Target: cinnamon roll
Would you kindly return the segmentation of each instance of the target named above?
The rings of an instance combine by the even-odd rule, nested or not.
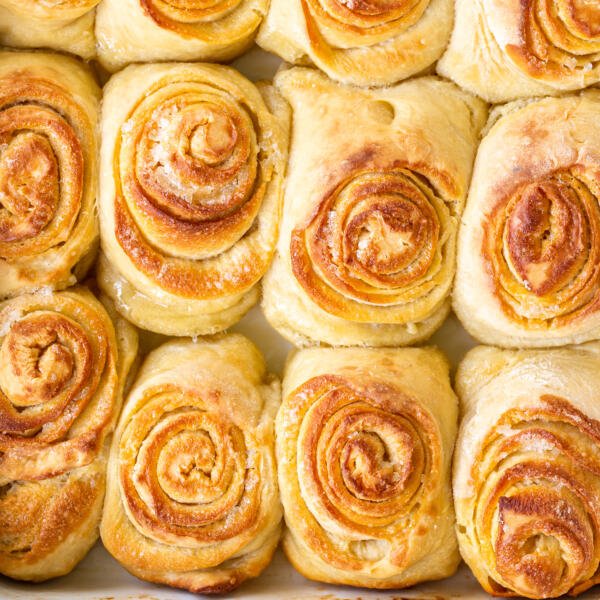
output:
[[[488,132],[480,147],[460,236],[457,277],[454,294],[454,308],[466,328],[479,340],[501,346],[553,346],[600,338],[600,91],[587,91],[576,97],[552,98],[508,105],[495,113]]]
[[[454,80],[462,87],[491,102],[497,103],[524,97],[552,95],[571,90],[577,90],[600,82],[600,3],[591,0],[456,0],[456,23],[448,49],[438,64],[438,73]]]
[[[173,341],[160,347],[148,356],[126,402],[113,443],[109,464],[107,496],[101,527],[102,540],[109,551],[128,571],[142,579],[205,594],[229,592],[249,578],[258,576],[269,563],[279,541],[281,514],[276,477],[273,422],[279,401],[279,382],[265,373],[265,364],[257,349],[245,338],[238,334],[199,342]]]
[[[103,252],[99,267],[99,282],[123,315],[140,327],[169,335],[192,335],[213,333],[233,325],[258,299],[258,285],[272,258],[278,232],[282,182],[287,152],[288,107],[269,85],[258,88],[232,69],[220,66],[193,64],[134,65],[113,78],[106,87],[103,106],[100,190],[100,212]]]
[[[456,434],[457,402],[449,382],[448,364],[440,351],[429,349],[312,349],[300,351],[288,364],[283,383],[283,401],[276,420],[276,446],[281,494],[287,527],[283,540],[284,550],[295,568],[311,579],[332,583],[382,589],[405,587],[423,581],[445,578],[453,574],[459,562],[450,489],[450,463]]]
[[[269,6],[269,0],[103,0],[98,9],[96,23],[96,33],[98,40],[98,57],[104,67],[113,72],[133,62],[148,62],[169,60],[186,61],[202,60],[211,61],[228,61],[243,53],[251,45]]]
[[[86,59],[92,59],[95,54],[94,18],[96,6],[101,0],[0,0],[0,44],[10,46],[32,48],[44,47],[76,54]]]
[[[470,352],[459,368],[457,386],[464,414],[455,455],[454,474],[454,494],[461,554],[483,587],[491,594],[504,597],[553,598],[564,594],[577,595],[600,581],[600,409],[597,402],[600,389],[600,347],[596,342],[582,346],[550,350],[510,351],[481,346]]]
[[[429,77],[381,90],[364,90],[336,85],[314,70],[297,68],[279,73],[275,83],[294,109],[293,133],[278,254],[264,285],[264,311],[271,324],[298,346],[318,341],[333,345],[403,345],[427,338],[443,321],[449,310],[449,293],[454,274],[457,227],[468,186],[478,134],[486,113],[483,103],[451,85]]]
[[[271,7],[257,38],[258,44],[293,64],[314,64],[333,79],[346,83],[363,86],[375,86],[388,85],[409,77],[427,69],[440,57],[449,40],[453,22],[453,0],[363,0],[356,2],[341,0],[271,0]]]
[[[0,573],[16,579],[40,581],[69,573],[96,541],[104,496],[106,460],[108,453],[107,439],[116,421],[126,377],[137,352],[137,337],[133,328],[114,314],[114,320],[87,288],[76,287],[62,292],[28,294],[0,303]]]
[[[73,59],[62,56],[38,53],[2,52],[0,56],[0,299],[42,287],[65,288],[84,276],[95,256],[98,243],[98,228],[95,210],[96,194],[97,115],[100,91],[88,69]]]

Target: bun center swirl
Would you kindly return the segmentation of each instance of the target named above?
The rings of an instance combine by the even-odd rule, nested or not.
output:
[[[54,441],[65,433],[83,408],[82,398],[77,398],[85,386],[94,387],[100,375],[93,367],[95,358],[102,364],[105,359],[106,345],[99,346],[100,354],[95,356],[86,334],[74,321],[59,314],[48,312],[40,312],[31,314],[12,325],[0,348],[0,389],[3,395],[2,430],[15,434],[26,434],[36,431],[38,441]]]
[[[484,226],[483,252],[492,273],[497,295],[506,313],[516,320],[527,322],[530,326],[547,327],[566,323],[592,310],[600,300],[600,272],[598,268],[600,257],[600,212],[598,206],[599,194],[597,184],[583,175],[577,168],[571,171],[554,173],[543,180],[529,184],[501,203],[493,210]]]
[[[142,534],[160,542],[196,548],[231,539],[256,525],[259,511],[261,459],[252,439],[224,415],[206,410],[202,398],[171,385],[146,389],[147,402],[131,419],[124,431],[121,440],[122,463],[120,469],[120,480],[127,511],[135,525]]]
[[[55,158],[50,145],[44,138],[33,134],[22,134],[13,139],[0,158],[0,172],[2,176],[0,191],[2,195],[2,220],[0,229],[6,242],[11,242],[32,237],[38,234],[49,224],[58,205],[58,170]]]
[[[130,190],[137,195],[139,203],[147,203],[148,210],[163,211],[172,218],[192,224],[224,219],[242,207],[252,190],[257,171],[256,143],[252,123],[248,115],[232,102],[216,102],[205,97],[179,93],[175,98],[169,98],[156,107],[144,122],[137,141],[135,169],[138,187]],[[258,209],[257,205],[247,217],[251,222]],[[160,230],[149,232],[156,235],[161,243]],[[238,239],[228,240],[223,250]]]
[[[172,438],[164,445],[157,462],[157,470],[158,478],[161,488],[172,498],[180,502],[191,502],[206,501],[212,479],[218,479],[224,467],[222,454],[219,454],[209,434],[203,431],[197,432],[186,431]]]
[[[45,399],[55,400],[69,382],[74,382],[76,388],[91,371],[91,350],[84,333],[70,320],[51,313],[42,313],[24,319],[13,324],[0,349],[0,361],[2,365],[0,372],[0,386],[7,395],[11,397],[12,405],[20,407],[34,406]]]
[[[312,533],[305,541],[334,566],[345,569],[359,569],[378,562],[390,543],[393,547],[391,561],[402,567],[406,551],[402,546],[402,532],[408,520],[417,520],[416,513],[424,509],[422,499],[438,482],[431,479],[428,475],[439,467],[441,459],[437,427],[430,414],[400,391],[383,383],[352,377],[326,375],[311,379],[293,392],[290,398],[292,414],[297,415],[290,423],[284,442],[290,446],[285,456],[297,456],[297,482],[300,492],[298,496],[307,506],[315,525],[307,524]],[[342,539],[355,540],[355,544],[342,543]]]
[[[427,183],[410,171],[399,170],[387,172],[370,172],[359,174],[344,182],[323,200],[307,225],[292,231],[291,245],[292,269],[298,281],[315,302],[330,313],[357,321],[374,321],[371,311],[358,308],[357,304],[390,307],[415,301],[434,290],[436,278],[443,273],[448,243],[452,241],[447,225],[451,217],[443,201],[437,198]],[[397,317],[387,315],[390,323]]]
[[[580,272],[585,262],[585,257],[589,244],[590,231],[589,222],[574,190],[551,180],[529,186],[510,208],[510,216],[506,225],[504,242],[508,251],[511,267],[533,293],[540,296],[560,289],[566,284],[572,274]]]
[[[421,473],[424,466],[424,451],[417,433],[412,426],[403,419],[390,416],[383,411],[375,411],[367,405],[359,402],[350,407],[346,407],[333,415],[327,415],[328,421],[315,454],[311,457],[319,467],[320,481],[331,485],[327,492],[336,505],[350,499],[349,507],[354,507],[359,519],[366,517],[376,518],[386,513],[394,514],[393,505],[397,503],[398,498],[406,495],[407,490],[414,490],[419,478],[416,474]],[[344,483],[339,487],[331,484],[336,482]]]
[[[61,88],[47,81],[35,79],[21,73],[21,77],[0,81],[0,258],[9,259],[38,255],[66,241],[79,213],[83,195],[84,160],[81,142],[75,132],[86,120],[80,109]]]
[[[276,150],[274,136],[269,137],[270,114],[256,104],[261,97],[244,98],[245,89],[239,89],[225,77],[208,70],[197,74],[191,71],[171,74],[148,89],[122,126],[115,154],[114,172],[118,174],[115,217],[115,233],[119,244],[137,269],[164,291],[186,298],[215,299],[248,289],[258,281],[266,269],[271,255],[263,249],[269,246],[268,237],[276,235],[259,215],[272,174]],[[252,253],[253,260],[243,260],[244,253]],[[228,256],[227,268],[222,264]]]
[[[116,350],[110,320],[96,300],[89,304],[78,299],[75,294],[38,295],[34,296],[21,296],[7,303],[0,313],[0,429],[0,481],[4,472],[16,466],[25,472],[32,469],[35,477],[39,469],[46,468],[37,453],[51,451],[67,463],[56,468],[61,472],[79,464],[103,437],[104,430],[111,421],[116,391]],[[86,410],[85,424],[77,421]],[[28,456],[31,463],[23,467]]]
[[[582,414],[564,399],[553,396],[541,396],[541,407],[525,410],[515,409],[506,413],[485,441],[474,463],[472,475],[477,494],[473,499],[475,529],[471,532],[475,545],[481,547],[494,590],[503,595],[510,592],[532,598],[556,597],[569,592],[583,591],[597,569],[600,561],[600,545],[598,541],[600,499],[590,492],[590,480],[600,478],[600,462],[596,459],[600,442],[600,425]]]

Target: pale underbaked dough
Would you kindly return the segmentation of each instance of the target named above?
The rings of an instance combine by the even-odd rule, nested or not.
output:
[[[181,61],[205,60],[210,61],[228,61],[243,53],[252,43],[269,5],[269,0],[216,0],[209,2],[202,0],[104,0],[97,9],[96,32],[98,40],[98,58],[105,68],[114,72],[131,63],[172,60]]]
[[[96,6],[101,0],[0,0],[0,44],[8,46],[35,48],[48,48],[74,53],[86,59],[94,58],[95,53],[94,18]]]
[[[109,437],[116,422],[128,374],[137,354],[137,336],[133,328],[109,307],[104,307],[87,288],[75,287],[63,292],[28,294],[0,303],[0,490],[0,573],[19,580],[41,581],[69,573],[96,542],[104,497]]]
[[[299,351],[287,364],[283,382],[283,397],[276,423],[276,443],[280,487],[287,529],[282,543],[289,560],[305,577],[324,582],[382,589],[406,587],[420,582],[448,577],[454,573],[459,563],[450,486],[450,466],[457,426],[458,402],[450,386],[448,363],[437,349],[311,349]]]
[[[173,341],[158,348],[147,357],[126,401],[114,439],[109,462],[107,495],[101,527],[101,536],[106,548],[129,571],[142,579],[185,589],[195,593],[227,593],[249,578],[258,576],[270,561],[279,541],[282,515],[278,491],[274,450],[274,419],[279,403],[280,385],[276,379],[266,374],[264,360],[254,345],[239,334],[193,342],[189,340]]]
[[[258,45],[294,64],[314,64],[334,79],[346,83],[364,86],[388,85],[407,78],[428,68],[440,57],[448,42],[453,24],[453,0],[392,0],[385,2],[348,2],[344,0],[271,0],[271,6],[257,38]]]
[[[84,276],[95,257],[98,245],[98,228],[96,212],[97,164],[97,125],[100,90],[89,70],[72,58],[46,53],[0,52],[0,299],[44,287],[60,289],[71,285]]]
[[[106,87],[103,103],[100,190],[100,216],[103,254],[98,271],[99,283],[123,315],[140,327],[168,335],[196,335],[219,332],[239,320],[259,299],[259,282],[270,264],[276,244],[282,196],[282,183],[286,164],[289,108],[268,84],[257,87],[234,70],[223,66],[182,63],[132,66],[112,78]]]
[[[467,191],[479,132],[486,118],[485,104],[451,84],[432,78],[417,79],[388,89],[366,90],[336,84],[315,70],[299,67],[279,73],[275,84],[293,108],[293,130],[278,253],[264,283],[264,312],[271,324],[296,345],[307,345],[316,341],[334,345],[405,345],[427,338],[443,322],[449,311],[449,295],[455,268],[456,233]]]
[[[454,459],[454,494],[461,554],[485,589],[494,595],[539,598],[557,597],[567,593],[576,595],[599,582],[600,550],[600,403],[600,344],[590,343],[582,346],[548,350],[511,351],[482,346],[472,350],[462,362],[457,375],[457,389],[461,402],[462,421]]]
[[[557,346],[600,338],[600,90],[587,90],[577,96],[515,102],[496,110],[479,149],[468,199],[459,235],[458,264],[453,306],[466,329],[480,341],[501,346],[530,347]]]
[[[453,80],[464,88],[491,102],[497,103],[524,97],[553,95],[566,91],[580,89],[600,81],[600,4],[596,1],[564,0],[456,0],[456,20],[450,44],[437,66],[440,74]]]

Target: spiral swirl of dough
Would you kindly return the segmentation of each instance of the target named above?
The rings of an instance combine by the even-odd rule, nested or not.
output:
[[[584,591],[591,585],[600,560],[600,547],[598,541],[600,502],[596,494],[590,493],[590,485],[600,477],[600,463],[597,458],[600,441],[600,424],[582,413],[564,399],[556,396],[543,395],[539,406],[530,409],[514,408],[505,413],[486,436],[480,450],[473,460],[471,474],[476,496],[469,500],[468,524],[466,534],[489,575],[490,592],[504,596],[524,596],[530,598],[545,598]]]
[[[145,580],[179,587],[197,593],[224,593],[234,589],[247,579],[258,576],[270,561],[279,541],[281,514],[276,477],[273,432],[273,418],[278,404],[279,384],[265,373],[264,361],[254,346],[242,336],[229,335],[197,343],[186,341],[171,342],[155,350],[145,362],[128,398],[118,426],[109,464],[107,501],[100,533],[106,547],[130,572]]]
[[[117,351],[114,327],[102,305],[88,291],[76,289],[62,293],[24,295],[3,303],[0,312],[0,484],[4,481],[50,477],[87,464],[96,456],[113,421],[118,400]]]
[[[304,10],[308,18],[313,19],[318,28],[322,31],[328,43],[341,48],[356,46],[359,39],[361,44],[374,44],[400,34],[413,25],[419,20],[430,4],[430,0],[362,0],[358,2],[346,2],[342,0],[302,0]]]
[[[200,397],[173,387],[147,389],[145,404],[127,424],[120,439],[120,483],[127,512],[142,535],[165,544],[179,544],[197,551],[203,548],[206,562],[214,551],[210,544],[221,542],[225,545],[239,547],[244,534],[256,527],[259,514],[261,490],[261,471],[265,466],[251,436],[245,435],[240,428],[217,413],[206,410]],[[198,559],[196,555],[188,561],[196,565]]]
[[[114,197],[102,194],[106,224],[104,248],[110,259],[103,268],[108,275],[100,276],[106,290],[116,301],[118,308],[138,325],[165,333],[179,335],[209,333],[225,328],[241,317],[257,299],[257,284],[266,271],[273,254],[278,229],[280,205],[280,177],[285,149],[278,123],[255,87],[241,76],[226,68],[206,65],[152,66],[163,74],[142,92],[136,89],[137,99],[117,133],[111,173],[102,177],[114,177]],[[123,286],[132,288],[131,297],[139,293],[131,302],[123,297]],[[136,310],[135,301],[143,296],[148,308]],[[140,78],[141,71],[122,74]],[[216,314],[217,323],[210,319]]]
[[[330,567],[352,573],[367,572],[372,579],[389,577],[398,568],[408,567],[415,558],[406,541],[406,523],[418,523],[427,503],[425,499],[439,483],[435,475],[441,471],[442,453],[437,425],[427,410],[398,389],[382,382],[359,376],[321,375],[308,380],[285,399],[285,410],[280,413],[281,427],[278,431],[278,455],[281,460],[289,461],[291,480],[285,482],[286,494],[294,499],[294,506],[285,506],[294,525],[291,534],[296,543],[306,546]]]
[[[83,177],[83,152],[77,135],[63,115],[54,108],[38,105],[47,98],[58,97],[69,112],[69,107],[78,121],[84,121],[77,107],[68,96],[50,82],[28,80],[21,78],[17,82],[4,80],[0,83],[0,142],[2,149],[0,164],[2,207],[0,214],[0,257],[7,259],[44,252],[66,240],[78,214],[82,197]]]
[[[294,275],[310,297],[327,312],[357,322],[410,323],[428,314],[443,303],[452,279],[450,274],[454,260],[456,229],[453,225],[455,221],[448,208],[423,178],[411,171],[400,169],[387,171],[359,173],[345,181],[323,200],[306,227],[297,227],[292,234],[290,250]]]
[[[582,169],[575,168],[550,174],[543,179],[524,185],[506,201],[499,203],[485,224],[484,255],[493,277],[497,295],[510,318],[529,327],[544,328],[563,325],[597,309],[599,299],[597,291],[600,284],[600,218],[598,188]]]
[[[519,17],[521,45],[512,44],[507,46],[506,51],[514,62],[531,76],[551,80],[577,76],[591,77],[594,72],[600,73],[600,6],[596,3],[583,0],[527,0],[520,3]],[[493,0],[492,5],[499,4],[498,0]],[[504,10],[500,6],[495,10]]]
[[[98,57],[103,66],[111,72],[117,72],[128,64],[140,62],[188,61],[229,62],[249,49],[269,8],[270,0],[104,0],[97,8],[96,28]]]
[[[72,271],[90,255],[97,237],[95,209],[95,162],[96,143],[94,115],[97,89],[89,74],[68,58],[40,55],[14,54],[14,65],[23,64],[23,69],[10,65],[10,54],[2,55],[0,82],[0,274],[0,298],[45,285],[61,288],[73,283]],[[62,82],[56,81],[67,68],[73,68],[70,81]],[[89,85],[85,90],[75,89],[75,81]]]

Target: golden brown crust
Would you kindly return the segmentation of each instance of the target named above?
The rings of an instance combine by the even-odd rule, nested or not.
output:
[[[104,0],[98,8],[96,23],[99,61],[112,73],[131,63],[172,60],[181,61],[228,61],[243,53],[252,43],[269,5],[269,0],[151,0]]]
[[[186,341],[168,343],[152,353],[146,361],[127,401],[114,441],[110,462],[108,491],[101,532],[106,548],[133,574],[143,579],[186,589],[196,593],[221,593],[232,590],[248,578],[256,577],[269,563],[279,540],[281,513],[277,491],[273,443],[273,418],[278,402],[278,383],[266,377],[263,359],[249,342],[240,336],[230,336],[197,343]]]
[[[350,179],[342,183],[319,203],[309,222],[300,225],[291,232],[290,255],[292,272],[306,293],[323,309],[336,316],[367,323],[373,319],[373,312],[361,304],[393,307],[427,293],[435,287],[435,275],[442,266],[443,243],[440,239],[442,225],[448,218],[447,210],[427,183],[419,179],[415,172],[427,172],[427,165],[397,165],[385,170],[368,169],[368,161],[359,165],[357,160],[349,159],[346,163],[353,172]],[[388,315],[387,322],[394,322],[394,315]],[[398,314],[399,323],[405,322],[404,316]],[[331,219],[333,212],[338,216],[335,220]],[[437,173],[439,179],[445,174]]]
[[[600,108],[600,96],[595,92],[584,92],[581,97],[569,97],[509,105],[499,111],[500,118],[493,123],[479,150],[473,181],[460,235],[458,267],[453,306],[467,329],[480,340],[504,346],[546,346],[597,339],[600,322],[600,212],[597,207],[600,196],[600,130],[597,125]]]
[[[101,182],[101,215],[105,235],[103,247],[112,265],[101,269],[100,282],[117,303],[117,307],[139,326],[176,335],[214,332],[229,326],[249,308],[256,297],[255,288],[271,261],[278,229],[280,194],[286,148],[285,118],[280,122],[268,108],[270,91],[266,90],[267,104],[253,84],[227,68],[203,65],[174,65],[131,68],[111,81],[105,101],[103,160]],[[172,307],[172,323],[152,316],[150,305],[145,316],[123,302],[111,284],[111,268],[149,298],[147,302]],[[189,299],[199,313],[195,326],[177,324],[177,317],[190,315]],[[109,109],[120,103],[124,93],[131,102],[121,116]],[[276,101],[273,110],[278,114],[279,105]]]
[[[482,252],[488,269],[496,285],[495,293],[505,312],[513,320],[529,328],[538,327],[545,330],[550,320],[555,327],[564,326],[597,311],[600,304],[600,271],[597,266],[600,259],[600,215],[598,211],[598,200],[593,191],[598,184],[586,181],[585,170],[576,167],[568,171],[559,171],[520,189],[508,200],[499,202],[485,221]]]
[[[2,303],[0,313],[0,329],[2,333],[0,351],[0,479],[37,479],[49,477],[89,463],[98,452],[115,416],[118,401],[117,348],[113,324],[100,303],[85,289],[57,293],[24,295]]]
[[[458,385],[464,397],[466,412],[455,459],[455,492],[461,552],[486,590],[494,595],[507,597],[550,598],[569,593],[575,596],[596,584],[600,555],[597,533],[600,527],[598,489],[600,479],[600,464],[596,457],[600,441],[600,422],[588,412],[598,393],[598,346],[590,345],[577,349],[518,353],[485,348],[473,351],[459,371]],[[488,369],[492,372],[481,383],[476,380]]]
[[[18,579],[43,580],[70,572],[96,540],[105,482],[105,441],[113,426],[120,406],[122,387],[137,350],[136,337],[131,327],[121,322],[114,324],[102,305],[86,288],[72,288],[66,292],[24,295],[0,304],[0,524],[0,572]]]
[[[421,581],[450,575],[456,567],[457,559],[452,510],[446,496],[449,479],[449,462],[455,429],[456,405],[447,380],[447,368],[438,352],[431,350],[309,350],[298,353],[288,366],[284,384],[284,398],[277,420],[277,449],[280,483],[288,529],[284,538],[284,550],[297,570],[309,578],[327,582],[383,589],[405,587]],[[419,372],[424,385],[420,390],[408,384],[402,372],[409,362]],[[420,396],[426,388],[437,397],[431,403]]]
[[[452,2],[447,0],[362,0],[358,2],[345,2],[341,0],[273,0],[268,15],[259,33],[257,42],[266,49],[281,56],[287,61],[299,64],[313,63],[335,80],[363,86],[388,85],[425,70],[439,58],[449,38],[453,21]]]
[[[97,106],[100,92],[87,69],[70,59],[53,55],[4,52],[0,56],[0,230],[0,299],[44,286],[63,288],[75,282],[74,272],[82,276],[82,265],[95,250],[98,232],[95,213],[96,139]]]
[[[520,44],[507,44],[506,49],[507,54],[521,69],[534,78],[547,79],[551,81],[572,76],[578,72],[587,72],[600,69],[600,8],[596,5],[578,0],[562,0],[558,1],[536,0],[526,0],[521,2],[521,12],[518,19]],[[499,9],[502,4],[496,0]]]
[[[382,90],[362,90],[332,82],[315,70],[296,68],[281,72],[274,81],[294,110],[293,132],[278,253],[264,283],[264,310],[270,323],[298,346],[320,341],[332,345],[395,346],[426,339],[439,326],[448,313],[449,297],[455,266],[456,232],[468,183],[476,140],[486,112],[483,104],[449,84],[433,78],[423,78]]]
[[[0,570],[3,574],[16,579],[30,581],[42,581],[69,573],[85,555],[97,540],[97,533],[105,487],[105,461],[97,460],[85,466],[59,476],[35,481],[16,481],[5,484],[0,494]]]

